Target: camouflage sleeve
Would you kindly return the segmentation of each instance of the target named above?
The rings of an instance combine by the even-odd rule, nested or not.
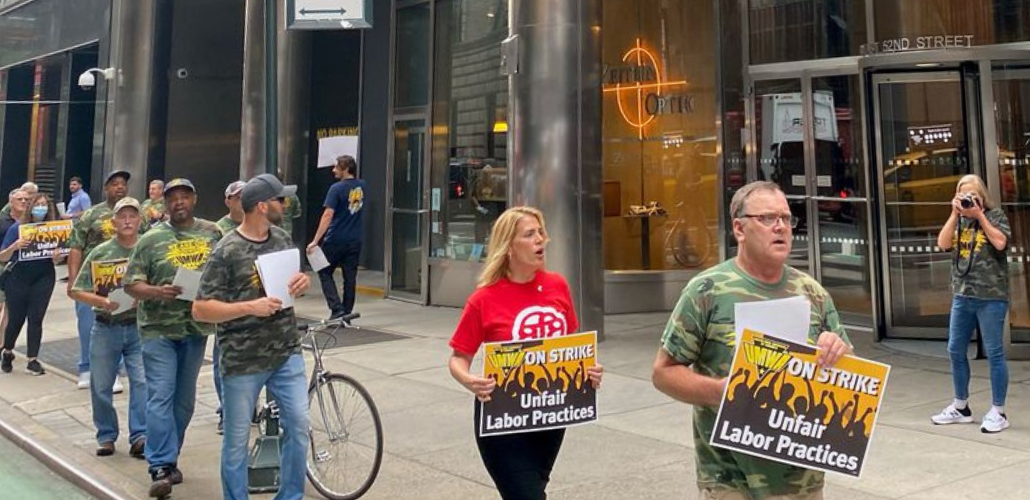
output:
[[[293,208],[293,212],[292,217],[294,219],[300,218],[303,214],[303,208],[300,201],[299,197],[295,194],[291,198]]]
[[[819,292],[819,300],[813,301],[812,308],[818,308],[818,313],[821,320],[821,330],[815,334],[820,334],[824,331],[830,331],[839,335],[848,345],[853,345],[841,320],[839,313],[831,296],[823,287],[816,282]]]
[[[90,209],[85,211],[74,224],[71,236],[68,243],[68,248],[82,250],[86,247],[86,238],[89,228],[92,223],[93,215],[94,211]]]
[[[700,290],[696,280],[692,280],[684,289],[669,319],[661,339],[661,346],[672,358],[685,365],[690,365],[698,360],[705,340],[705,333],[707,329],[706,315],[701,306]]]
[[[141,237],[137,244],[133,249],[130,255],[127,270],[122,282],[127,286],[139,282],[147,282],[148,278],[148,271],[150,266],[148,258],[149,252],[147,251],[150,246],[149,241],[146,237]]]
[[[218,244],[210,256],[203,272],[197,297],[198,300],[216,300],[224,302],[232,301],[230,286],[231,280],[231,263],[226,260],[226,244]]]
[[[78,291],[93,292],[92,264],[95,251],[91,251],[82,262],[79,273],[71,289]]]
[[[1011,226],[1005,213],[1002,209],[996,208],[989,211],[987,215],[988,220],[991,224],[1005,235],[1007,240],[1011,240]]]

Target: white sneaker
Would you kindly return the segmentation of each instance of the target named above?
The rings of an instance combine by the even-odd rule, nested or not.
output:
[[[981,428],[981,433],[998,433],[1010,426],[1006,415],[998,412],[992,408],[983,418]]]
[[[934,424],[939,425],[944,425],[960,423],[973,423],[973,419],[971,411],[968,406],[961,410],[957,409],[954,404],[950,404],[938,414],[932,416],[931,419]]]
[[[123,384],[121,383],[120,378],[116,377],[116,378],[113,384],[112,391],[113,389],[113,394],[119,394],[123,392],[124,390]]]
[[[90,386],[90,372],[86,371],[88,372],[83,372],[79,374],[78,381],[77,385],[78,389],[88,389]]]

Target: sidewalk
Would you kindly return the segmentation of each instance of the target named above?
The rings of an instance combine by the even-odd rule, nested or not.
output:
[[[360,294],[358,325],[399,335],[398,339],[330,350],[324,358],[331,369],[352,375],[369,388],[383,417],[386,451],[381,472],[366,499],[498,499],[479,460],[472,434],[472,397],[450,378],[445,365],[450,352],[446,343],[460,315],[460,310],[419,306]],[[869,332],[853,332],[857,354],[893,365],[884,407],[862,480],[828,476],[827,499],[1030,499],[1030,484],[1024,479],[1030,455],[1030,362],[1011,362],[1008,409],[1014,427],[998,435],[981,434],[977,425],[934,427],[928,417],[950,401],[951,381],[946,360],[898,353],[872,342]],[[689,408],[657,392],[650,383],[650,369],[667,313],[606,316],[606,336],[598,351],[606,368],[605,385],[599,396],[600,422],[569,430],[549,488],[551,499],[697,499]],[[0,420],[125,498],[146,498],[149,481],[144,462],[129,458],[124,432],[115,457],[96,458],[88,391],[76,390],[74,375],[48,367],[48,375],[34,378],[24,373],[24,358],[18,357],[13,374],[0,375]],[[186,481],[175,489],[175,499],[221,499],[218,464],[221,437],[215,433],[217,400],[213,390],[210,364],[205,364],[200,375],[197,407],[180,462]],[[59,283],[48,313],[43,344],[76,337],[74,308]],[[990,403],[986,361],[973,361],[972,405],[978,420]],[[297,304],[298,315],[315,318],[327,315],[324,303],[315,285]],[[115,396],[124,430],[127,394]],[[310,486],[308,499],[322,498]]]

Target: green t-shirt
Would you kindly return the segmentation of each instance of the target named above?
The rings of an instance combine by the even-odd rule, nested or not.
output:
[[[142,214],[148,226],[153,226],[163,222],[166,210],[166,206],[163,198],[158,201],[154,201],[148,198],[147,200],[142,203],[141,208]]]
[[[227,235],[232,232],[238,227],[239,227],[240,223],[235,221],[228,215],[224,216],[216,222],[217,226],[222,230],[223,234]]]
[[[213,222],[198,218],[191,227],[179,230],[166,221],[154,227],[140,238],[130,257],[128,270],[124,280],[126,286],[141,281],[156,286],[171,285],[178,269],[182,267],[191,270],[202,271],[212,251],[223,235]],[[143,340],[161,337],[177,341],[190,335],[209,335],[214,333],[214,325],[196,322],[192,317],[192,301],[175,299],[170,301],[156,300],[141,300],[138,304],[138,325]]]
[[[809,276],[785,265],[782,280],[776,284],[761,283],[738,268],[733,258],[697,275],[685,287],[669,320],[661,340],[662,348],[674,359],[702,375],[717,378],[728,376],[735,345],[735,303],[783,298],[805,295],[811,303],[809,341],[814,344],[823,331],[835,332],[848,341],[838,313],[830,296],[821,285]],[[693,419],[694,442],[697,455],[697,474],[699,488],[727,488],[746,492],[758,499],[776,495],[806,494],[823,488],[824,473],[712,447],[709,443],[719,408],[695,405]]]
[[[12,208],[10,203],[6,203],[0,211],[0,219],[2,219],[10,216],[10,215]]]
[[[1008,301],[1010,288],[1008,263],[1005,250],[998,250],[991,244],[983,230],[979,228],[979,224],[965,219],[960,219],[959,226],[953,239],[953,257],[957,256],[952,265],[951,288],[954,294],[973,298]],[[1007,239],[1011,240],[1011,231],[1008,219],[1003,210],[995,207],[984,212],[990,224],[1006,235]]]
[[[247,316],[219,324],[216,338],[220,349],[220,371],[225,376],[256,374],[274,370],[294,354],[300,353],[300,337],[296,324],[294,309],[290,307],[266,318]],[[259,255],[290,249],[296,250],[289,235],[283,229],[272,226],[267,240],[258,242],[249,240],[236,231],[227,234],[219,243],[212,254],[201,281],[198,300],[210,299],[231,303],[248,301],[266,296],[256,266],[256,260]]]
[[[279,226],[283,229],[292,236],[293,220],[302,217],[302,209],[299,197],[295,194],[286,198],[283,203],[283,217]]]
[[[101,296],[107,297],[112,290],[122,287],[124,274],[133,248],[125,248],[118,244],[117,239],[111,239],[99,245],[86,256],[72,288],[79,291],[94,292]],[[108,311],[94,307],[93,310],[96,314],[117,322],[122,322],[136,316],[137,312],[135,307],[113,316]],[[95,262],[108,269],[94,283],[93,263]],[[122,275],[117,274],[120,269]]]
[[[85,211],[74,224],[73,230],[69,242],[69,248],[81,250],[83,256],[87,255],[100,244],[113,238],[116,232],[113,221],[114,214],[113,207],[105,202],[94,205]]]

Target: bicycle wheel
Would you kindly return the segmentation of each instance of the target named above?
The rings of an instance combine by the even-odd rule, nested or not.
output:
[[[359,498],[372,486],[381,465],[383,450],[383,437],[381,421],[376,406],[366,389],[355,380],[343,374],[330,374],[316,381],[309,390],[310,435],[311,439],[307,467],[307,476],[313,485],[322,495],[331,500],[351,500]]]

